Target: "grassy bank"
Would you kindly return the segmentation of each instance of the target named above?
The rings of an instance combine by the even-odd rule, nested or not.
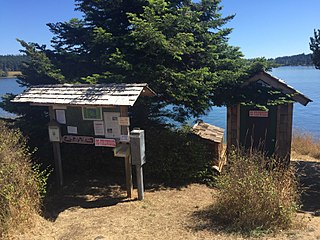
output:
[[[299,155],[305,155],[316,159],[320,159],[320,139],[316,139],[311,133],[305,133],[300,131],[296,131],[293,135],[292,144],[292,157],[295,158],[299,158]]]
[[[9,71],[5,73],[8,75],[0,77],[0,79],[3,78],[15,78],[20,75],[21,75],[23,74],[19,71]]]

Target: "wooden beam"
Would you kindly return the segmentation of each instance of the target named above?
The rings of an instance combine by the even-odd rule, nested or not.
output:
[[[125,157],[125,164],[126,180],[126,184],[127,196],[128,198],[132,198],[133,187],[132,180],[132,171],[131,160],[131,156],[129,155]]]
[[[126,185],[128,199],[132,197],[133,186],[132,179],[132,172],[131,155],[131,151],[128,156],[125,157],[125,165],[126,181]],[[120,117],[128,117],[128,107],[126,106],[120,106]],[[129,126],[121,126],[121,135],[128,135],[129,133]]]
[[[61,156],[60,143],[58,142],[52,142],[53,147],[53,151],[55,164],[55,168],[57,180],[59,187],[63,186],[63,178],[62,161]],[[50,106],[49,109],[49,116],[51,121],[56,120],[55,112],[52,106]]]

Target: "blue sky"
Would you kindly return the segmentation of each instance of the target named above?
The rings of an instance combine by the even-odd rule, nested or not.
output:
[[[236,14],[235,18],[226,26],[234,28],[233,32],[230,36],[230,45],[239,46],[247,58],[260,57],[265,57],[269,58],[274,57],[304,53],[309,53],[309,39],[313,34],[313,29],[320,28],[320,0],[222,0],[223,10],[223,15]],[[67,21],[74,17],[81,17],[81,13],[74,11],[74,0],[0,0],[0,27],[1,31],[0,40],[0,54],[18,54],[21,47],[15,39],[18,38],[30,42],[49,45],[52,35],[45,23],[63,21]]]

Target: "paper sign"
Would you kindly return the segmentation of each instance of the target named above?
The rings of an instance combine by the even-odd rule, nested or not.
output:
[[[113,139],[107,139],[99,138],[95,138],[95,146],[108,147],[116,147],[116,141]]]
[[[129,142],[130,140],[129,135],[120,135],[120,142]]]
[[[83,136],[76,136],[68,135],[64,135],[62,140],[64,143],[68,143],[83,144],[94,144],[94,142],[95,142],[93,137]]]
[[[130,118],[128,117],[119,117],[118,120],[118,124],[122,126],[130,126]]]
[[[55,110],[56,112],[56,119],[58,123],[62,124],[66,124],[66,119],[65,110],[59,109]]]
[[[120,138],[121,130],[120,132],[120,127],[118,121],[120,114],[119,112],[104,112],[105,133],[105,137],[108,138]]]
[[[50,142],[60,142],[60,130],[58,126],[49,126],[49,138]]]
[[[103,136],[105,135],[104,126],[104,122],[102,121],[95,121],[93,122],[94,126],[94,134],[97,136]]]
[[[67,126],[67,132],[70,134],[77,134],[78,133],[77,128],[78,127],[72,126]]]
[[[260,111],[253,110],[249,111],[249,117],[256,117],[267,118],[268,116],[268,111]]]

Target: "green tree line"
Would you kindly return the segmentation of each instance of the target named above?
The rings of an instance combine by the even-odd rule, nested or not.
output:
[[[304,53],[296,55],[279,57],[272,59],[268,59],[271,61],[272,61],[277,64],[283,66],[311,66],[313,65],[312,58],[312,54],[305,54]]]
[[[28,60],[28,57],[24,55],[0,55],[0,71],[6,72],[9,71],[20,71],[21,69],[21,63]]]

